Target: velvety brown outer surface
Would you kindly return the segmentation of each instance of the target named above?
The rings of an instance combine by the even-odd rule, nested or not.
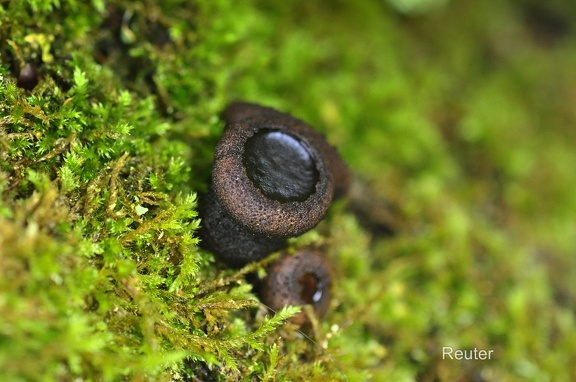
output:
[[[286,240],[266,235],[255,233],[249,230],[241,223],[231,218],[229,214],[225,211],[213,191],[200,197],[199,214],[202,219],[202,225],[200,229],[199,234],[202,239],[201,245],[205,248],[211,251],[222,261],[226,263],[229,267],[239,268],[251,262],[259,260],[271,253],[280,250],[286,246]]]
[[[319,281],[318,285],[322,288],[322,295],[318,302],[313,304],[316,315],[320,317],[325,314],[330,304],[333,273],[332,268],[328,260],[322,252],[316,249],[309,248],[305,248],[293,255],[287,254],[283,254],[281,258],[268,267],[268,275],[263,281],[261,287],[261,293],[263,302],[276,311],[287,305],[301,306],[306,304],[302,296],[303,288],[299,280],[306,274],[313,274]],[[302,324],[306,322],[306,317],[304,313],[300,313],[292,318],[291,321],[297,324]]]

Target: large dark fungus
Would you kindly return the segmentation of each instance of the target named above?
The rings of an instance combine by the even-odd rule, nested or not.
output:
[[[262,258],[272,252],[285,247],[286,239],[300,235],[317,225],[327,212],[335,194],[342,195],[347,188],[348,170],[334,148],[328,144],[323,136],[301,121],[287,114],[252,104],[236,103],[229,106],[224,113],[226,128],[216,148],[209,193],[201,197],[199,210],[202,223],[200,234],[203,246],[213,252],[230,266],[239,267]]]

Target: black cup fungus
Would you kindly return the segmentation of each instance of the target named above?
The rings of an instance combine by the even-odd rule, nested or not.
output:
[[[213,252],[221,260],[233,267],[240,267],[250,262],[259,260],[271,253],[285,247],[287,238],[298,236],[316,226],[325,215],[336,193],[340,196],[346,192],[349,176],[346,166],[333,147],[328,144],[323,136],[301,121],[287,114],[253,104],[233,103],[224,112],[226,128],[216,148],[210,188],[208,194],[201,196],[199,209],[202,225],[200,230],[201,246]]]

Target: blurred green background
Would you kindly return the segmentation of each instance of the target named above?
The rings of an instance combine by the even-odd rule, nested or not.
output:
[[[7,380],[184,380],[338,380],[361,381],[570,381],[576,379],[576,293],[575,275],[576,211],[576,3],[571,1],[503,0],[228,1],[216,0],[129,1],[30,0],[0,2],[0,374]],[[331,310],[312,327],[303,329],[313,343],[291,326],[264,320],[264,312],[241,272],[223,269],[210,254],[197,248],[194,194],[207,189],[213,150],[224,125],[218,114],[233,100],[247,100],[288,112],[322,131],[348,162],[356,178],[351,196],[333,207],[323,223],[290,245],[320,244],[332,260],[337,273]],[[442,348],[494,350],[492,359],[464,361],[442,359]],[[28,63],[38,84],[23,86]]]

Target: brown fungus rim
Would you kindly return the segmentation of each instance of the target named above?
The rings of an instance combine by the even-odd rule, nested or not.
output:
[[[289,116],[276,112],[280,117],[272,119],[272,113],[259,117],[246,118],[238,122],[229,122],[216,148],[214,162],[212,184],[214,190],[226,211],[236,220],[255,232],[279,238],[295,237],[315,227],[323,218],[332,202],[334,190],[332,175],[328,169],[323,153],[324,137],[302,122]],[[291,136],[307,147],[314,158],[319,177],[314,193],[303,201],[291,201],[283,202],[268,198],[262,192],[250,179],[243,164],[243,156],[247,140],[262,130],[282,132]]]

